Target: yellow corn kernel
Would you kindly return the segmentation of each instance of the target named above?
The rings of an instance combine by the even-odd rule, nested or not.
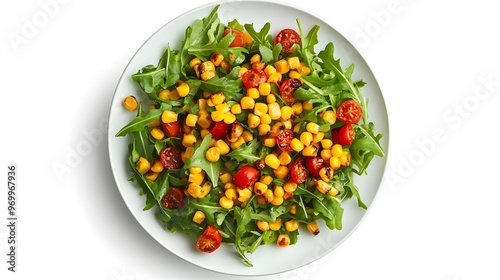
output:
[[[206,98],[207,106],[209,101],[210,101],[210,97],[212,94],[211,92],[207,91],[203,91],[202,95],[205,100]],[[212,102],[211,105],[208,106],[214,106]]]
[[[337,195],[338,194],[338,190],[329,184],[322,180],[316,180],[316,187],[321,193],[326,194],[333,196]]]
[[[294,133],[297,134],[299,133],[301,125],[301,123],[298,123],[294,125],[293,130]]]
[[[321,149],[320,156],[325,162],[329,161],[332,157],[332,155],[331,150],[327,149],[323,149],[322,151]]]
[[[229,73],[231,69],[230,63],[225,59],[220,63],[219,67],[220,66],[226,73]]]
[[[268,134],[271,129],[270,125],[268,124],[261,124],[263,123],[259,124],[258,129],[258,134],[261,136],[266,136]]]
[[[258,88],[249,88],[248,90],[247,88],[246,96],[254,99],[257,99],[261,96],[260,95]]]
[[[159,159],[155,159],[153,162],[153,163],[150,168],[151,170],[152,171],[158,173],[162,172],[164,170],[164,166],[163,165]]]
[[[280,163],[281,165],[285,165],[285,166],[291,163],[292,159],[292,158],[288,152],[283,152],[279,155],[278,159],[279,157]]]
[[[273,177],[269,175],[264,175],[260,178],[259,182],[260,182],[266,185],[270,185],[273,181]]]
[[[268,76],[267,82],[270,83],[278,84],[281,80],[282,78],[282,74],[277,72],[275,73],[274,73]]]
[[[256,62],[252,64],[251,65],[252,69],[259,70],[263,70],[265,67],[265,63],[261,61],[257,61],[259,62]]]
[[[202,62],[199,66],[199,70],[201,73],[209,71],[211,71],[215,72],[215,65],[210,61],[204,61],[206,62]]]
[[[335,170],[339,169],[341,165],[340,159],[338,157],[334,157],[332,156],[329,161],[330,165],[330,167],[331,167]]]
[[[236,117],[233,113],[227,112],[224,115],[224,117],[223,121],[227,124],[231,124],[235,122],[236,121]]]
[[[297,152],[299,152],[303,150],[304,149],[304,145],[299,139],[295,138],[294,137],[291,141],[290,145],[293,150]]]
[[[332,140],[328,139],[324,139],[320,141],[321,145],[323,149],[332,149],[330,148],[334,145],[333,144]]]
[[[205,216],[204,212],[203,212],[199,210],[197,211],[196,211],[192,219],[192,221],[198,224],[200,224],[204,221],[206,216]]]
[[[202,139],[207,135],[210,134],[209,130],[205,128],[204,128],[200,130],[200,135]]]
[[[258,204],[260,205],[264,205],[266,203],[265,199],[263,195],[256,195],[256,199]]]
[[[273,200],[271,202],[272,205],[277,206],[281,205],[284,201],[284,200],[283,196],[274,196]]]
[[[314,235],[318,235],[320,232],[320,230],[316,221],[311,221],[313,222],[309,222],[306,227],[309,232]]]
[[[276,169],[280,166],[280,162],[278,158],[275,154],[267,154],[265,158],[265,164],[274,169]]]
[[[254,193],[258,195],[263,195],[264,193],[268,188],[269,187],[265,184],[261,182],[255,182],[254,187]]]
[[[290,236],[289,238],[288,234],[279,234],[277,239],[276,242],[277,246],[283,248],[289,246],[290,242]]]
[[[297,69],[297,70],[302,76],[306,76],[310,74],[311,70],[310,68],[306,66],[302,63],[301,64]]]
[[[313,106],[314,105],[307,100],[305,100],[302,104],[304,110],[312,110]]]
[[[182,153],[182,161],[185,162],[194,155],[194,147],[187,147],[185,151],[185,152]]]
[[[169,95],[169,99],[173,101],[179,100],[180,98],[180,96],[177,90],[175,89],[171,91]]]
[[[293,113],[293,109],[289,106],[284,106],[282,107],[281,108],[281,119],[282,121],[286,121],[291,119]]]
[[[197,139],[196,138],[193,134],[184,134],[181,142],[184,147],[194,147],[196,143]]]
[[[254,114],[250,113],[248,116],[248,118],[247,123],[250,128],[257,128],[260,123],[260,117]]]
[[[227,189],[226,189],[224,193],[227,198],[232,200],[236,200],[238,197],[237,192],[235,188],[229,188]]]
[[[321,115],[323,119],[332,125],[336,122],[336,113],[332,110],[327,110]]]
[[[290,232],[297,230],[299,226],[299,222],[297,220],[291,219],[293,220],[289,220],[284,223],[285,227],[286,230]]]
[[[158,178],[159,174],[159,173],[151,171],[150,169],[145,175],[145,178],[148,180],[153,182]]]
[[[323,141],[324,136],[324,132],[319,132],[316,134],[311,135],[313,136],[312,141],[313,144],[316,144],[321,142],[322,139]]]
[[[232,179],[232,175],[228,172],[224,172],[219,175],[219,180],[224,184],[225,184],[231,181]]]
[[[247,32],[243,32],[244,43],[245,42],[247,44],[249,44],[253,42],[253,39],[251,35]]]
[[[218,93],[211,94],[209,99],[215,107],[216,106],[224,103],[225,97],[223,93],[221,92],[216,92]]]
[[[322,167],[319,172],[320,177],[323,181],[328,182],[333,179],[334,175],[334,171],[333,170],[330,166],[325,166],[327,167]]]
[[[239,71],[238,76],[239,77],[241,77],[244,73],[248,72],[248,68],[247,68],[243,66],[242,66]]]
[[[292,127],[292,120],[290,119],[288,120],[286,120],[282,121],[282,123],[285,129],[290,129],[291,131]]]
[[[291,107],[294,114],[298,116],[299,115],[303,112],[303,104],[300,102],[296,102],[298,103],[293,104]]]
[[[216,112],[217,111],[222,111],[222,112],[226,113],[230,112],[230,108],[228,104],[226,103],[221,103],[223,104],[219,104],[215,105]]]
[[[305,146],[307,146],[311,145],[313,138],[313,136],[311,132],[305,131],[300,134],[300,139],[301,143]]]
[[[269,94],[266,98],[266,102],[269,104],[275,103],[277,100],[275,95],[273,94]]]
[[[270,125],[272,121],[272,120],[269,114],[265,113],[267,114],[265,114],[261,116],[260,117],[261,120],[260,121],[261,124],[265,124]]]
[[[216,76],[216,72],[214,71],[206,71],[202,73],[201,73],[200,77],[202,81],[207,81],[215,77]]]
[[[308,122],[306,126],[306,130],[313,134],[317,134],[319,131],[320,126],[317,124],[313,122]]]
[[[189,183],[187,187],[186,192],[191,196],[195,198],[199,198],[201,193],[201,186],[199,184],[193,183]]]
[[[342,166],[349,166],[351,157],[349,153],[346,151],[345,150],[339,158],[340,162]]]
[[[293,57],[289,57],[287,60],[288,64],[290,69],[298,69],[300,66],[300,62],[299,57],[295,56]]]
[[[266,82],[262,82],[264,83],[259,84],[258,89],[260,96],[268,96],[271,92],[271,87],[270,83]]]
[[[231,143],[230,146],[232,150],[236,150],[237,149],[241,146],[246,143],[243,137],[241,135],[236,141]]]
[[[284,179],[288,176],[289,172],[289,170],[287,166],[280,165],[280,166],[273,171],[274,175],[279,179]]]
[[[165,110],[162,114],[162,116],[161,118],[164,123],[172,123],[177,121],[178,115],[178,114],[174,112],[169,110]]]
[[[194,114],[188,114],[186,117],[185,122],[187,126],[191,127],[195,127],[198,120],[198,115]]]
[[[235,189],[236,187],[236,185],[232,182],[228,182],[224,184],[224,189]]]
[[[293,215],[295,215],[297,212],[297,205],[298,204],[294,203],[292,204],[291,204],[289,209],[288,212]]]
[[[202,111],[207,109],[207,99],[201,98],[200,100],[199,98],[197,102],[199,111]]]
[[[258,221],[257,222],[257,227],[263,232],[264,232],[270,229],[269,227],[269,223],[265,221],[260,220]]]
[[[250,64],[251,64],[261,61],[261,57],[260,54],[254,54],[250,59]]]
[[[234,205],[234,201],[224,196],[222,196],[219,200],[219,204],[222,208],[227,209],[231,209]]]
[[[139,173],[144,174],[150,169],[151,165],[149,161],[146,158],[140,157],[138,161],[136,163],[136,168]]]
[[[314,145],[309,145],[311,146],[306,146],[302,151],[302,155],[305,156],[310,156],[314,157],[317,156],[318,148]]]
[[[149,124],[149,126],[153,127],[157,127],[161,126],[161,122],[158,118],[158,120],[151,121]]]
[[[190,173],[188,177],[188,182],[195,183],[199,185],[201,185],[202,184],[205,177],[203,173],[199,173],[195,174],[194,173]]]
[[[266,114],[268,110],[268,105],[264,103],[256,102],[254,108],[254,114],[260,117]]]
[[[212,53],[211,57],[210,55],[210,60],[214,65],[215,66],[219,66],[224,59],[224,56],[222,54],[218,53]]]
[[[251,190],[249,188],[239,189],[240,188],[236,189],[238,194],[238,201],[243,202],[244,202],[248,201],[252,194]]]
[[[224,140],[220,139],[216,141],[215,146],[219,151],[221,155],[225,155],[230,152],[230,147],[228,145]]]
[[[201,187],[201,190],[199,198],[202,198],[206,196],[210,192],[212,184],[210,183],[212,182],[205,181]]]
[[[269,138],[264,138],[263,141],[263,146],[268,147],[270,147],[271,148],[276,146],[276,141],[274,137],[267,137]]]
[[[163,90],[158,93],[158,97],[162,99],[169,100],[170,100],[170,94],[171,94],[170,90],[166,89]]]
[[[344,152],[342,146],[340,144],[336,144],[331,148],[332,156],[336,157],[340,157],[343,153]]]
[[[232,114],[236,115],[241,113],[242,111],[241,105],[239,104],[234,104],[231,108],[231,110],[230,110]]]
[[[191,60],[189,64],[190,67],[193,68],[194,68],[195,65],[198,65],[202,63],[202,61],[197,57],[196,57],[192,59]]]
[[[293,70],[289,72],[289,78],[300,79],[301,75],[295,70]]]
[[[221,153],[220,153],[219,149],[215,147],[212,147],[208,149],[205,156],[206,156],[206,159],[211,162],[217,162],[220,158]]]
[[[224,119],[224,115],[226,114],[222,111],[216,111],[218,110],[211,112],[211,116],[210,114],[212,121],[218,122],[221,121],[225,120]]]
[[[202,173],[203,169],[201,167],[195,166],[193,166],[189,168],[189,173],[193,174],[197,174]]]
[[[214,147],[217,140],[213,138],[211,138],[209,143],[209,147]]]
[[[265,199],[266,202],[269,203],[274,199],[274,195],[272,190],[270,189],[266,189],[268,190],[264,191],[263,195]]]
[[[285,192],[292,193],[297,189],[298,185],[294,182],[292,180],[288,180],[283,186],[283,189]]]
[[[241,98],[240,103],[242,109],[253,109],[255,105],[255,100],[253,98],[246,96],[245,96]]]
[[[229,53],[229,58],[231,63],[234,63],[236,60],[236,56],[235,55],[231,53],[230,55]]]
[[[290,69],[290,68],[287,61],[283,59],[280,60],[274,63],[274,67],[276,68],[277,73],[283,74],[287,73]]]
[[[276,71],[275,67],[271,65],[267,65],[264,70],[264,71],[268,77],[275,73],[276,73]]]
[[[124,98],[122,103],[125,108],[130,111],[133,111],[137,109],[138,107],[138,102],[136,98],[133,96],[131,95]]]
[[[176,87],[176,89],[180,97],[184,97],[188,95],[190,91],[190,88],[188,84],[183,82],[183,83]]]
[[[284,193],[284,190],[282,186],[275,186],[273,192],[273,194],[276,198],[276,196],[281,197],[283,197]]]
[[[270,116],[272,120],[276,120],[281,118],[281,109],[278,103],[276,102],[275,102],[268,105],[268,111]]]
[[[253,134],[250,131],[246,130],[244,131],[243,131],[241,136],[243,139],[245,143],[247,143],[253,140],[254,138]]]
[[[161,129],[157,127],[156,127],[152,129],[150,133],[153,138],[157,140],[160,140],[164,138],[165,134],[162,129]]]

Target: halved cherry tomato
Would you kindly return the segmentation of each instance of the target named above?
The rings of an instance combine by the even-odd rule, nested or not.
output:
[[[244,85],[247,89],[257,87],[262,83],[267,81],[268,78],[266,73],[262,70],[256,69],[250,69],[241,76],[242,81]]]
[[[177,187],[170,187],[166,193],[161,200],[161,203],[166,207],[170,209],[176,209],[181,207],[183,203],[184,199],[184,192],[181,188]]]
[[[179,134],[180,136],[182,129],[182,125],[179,123],[181,122],[175,121],[177,122],[167,123],[162,123],[163,130],[167,138],[168,137],[179,137]]]
[[[294,138],[294,134],[292,130],[288,129],[285,129],[281,131],[281,133],[275,136],[276,144],[277,147],[283,152],[290,152],[294,149],[292,149],[290,144],[293,138]]]
[[[230,47],[244,47],[245,45],[245,43],[244,34],[240,31],[236,29],[232,28],[226,28],[224,31],[222,36],[225,37],[227,34],[232,33],[236,34],[235,38],[233,40],[229,46]]]
[[[274,43],[276,44],[281,43],[283,53],[288,54],[294,53],[295,51],[294,44],[300,45],[301,44],[301,40],[300,36],[295,30],[291,29],[282,29],[277,35],[274,39]]]
[[[216,227],[212,225],[208,225],[202,234],[199,238],[196,244],[196,248],[202,252],[211,253],[218,249],[220,246],[222,241],[222,237],[220,233]]]
[[[355,137],[355,133],[354,129],[351,124],[345,124],[344,126],[332,130],[332,142],[335,144],[345,145],[349,145],[354,141]]]
[[[260,171],[251,166],[247,165],[246,165],[236,172],[237,173],[233,176],[233,180],[236,186],[240,189],[244,189],[249,186],[255,183],[258,179],[260,175]]]
[[[286,80],[281,84],[280,88],[280,92],[282,97],[284,101],[288,103],[292,103],[296,101],[296,99],[294,95],[295,90],[301,86],[302,86],[302,84],[300,80],[293,78]]]
[[[227,124],[223,121],[218,121],[220,122],[212,122],[211,126],[209,127],[209,131],[211,134],[213,139],[221,139],[225,137],[231,126],[232,125]]]
[[[296,184],[300,184],[306,181],[307,177],[308,177],[309,173],[305,165],[305,157],[301,156],[302,157],[298,157],[291,165],[290,168],[290,174],[291,178]]]
[[[319,177],[319,173],[320,169],[324,167],[324,160],[320,157],[306,157],[305,163],[306,165],[306,167],[310,174],[314,177]]]
[[[178,169],[182,167],[183,163],[181,155],[182,151],[179,147],[165,147],[160,153],[160,160],[165,169]]]
[[[355,101],[351,99],[343,102],[338,106],[337,111],[337,119],[347,124],[352,123],[358,123],[362,116],[362,109],[360,105]]]

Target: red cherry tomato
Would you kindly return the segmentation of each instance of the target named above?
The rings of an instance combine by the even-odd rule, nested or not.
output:
[[[276,144],[277,147],[283,152],[290,152],[294,149],[292,149],[290,144],[293,138],[294,138],[294,134],[292,130],[288,129],[284,129],[281,133],[275,136]]]
[[[360,105],[355,101],[351,99],[343,102],[338,106],[337,111],[337,119],[347,124],[352,123],[358,123],[362,116],[362,109]]]
[[[244,34],[240,31],[236,29],[232,28],[226,28],[224,31],[222,36],[225,37],[227,34],[232,33],[236,34],[235,38],[233,40],[229,46],[230,47],[244,47],[245,45],[245,43]]]
[[[218,121],[220,122],[212,122],[211,126],[209,127],[209,131],[211,134],[213,139],[221,139],[225,137],[231,126],[223,121]]]
[[[290,174],[291,178],[296,184],[300,184],[306,181],[307,177],[308,177],[309,173],[305,165],[305,157],[300,156],[302,157],[299,157],[291,164],[290,169]]]
[[[176,209],[181,207],[183,203],[184,199],[184,192],[181,188],[177,187],[170,187],[167,192],[163,197],[160,202],[166,207],[170,209]]]
[[[200,251],[208,253],[212,253],[220,247],[222,241],[222,237],[220,233],[216,227],[212,225],[208,225],[202,234],[197,241],[196,246],[196,248]]]
[[[310,174],[314,177],[319,177],[319,173],[320,169],[324,167],[324,160],[320,157],[306,157],[305,163],[306,165],[306,167]]]
[[[281,84],[280,88],[280,92],[282,97],[284,101],[288,103],[292,103],[296,101],[296,98],[294,97],[294,93],[296,89],[303,85],[302,84],[299,79],[292,78],[287,80],[286,80]]]
[[[182,151],[179,147],[165,147],[160,153],[160,160],[165,169],[178,169],[182,167],[183,163],[181,155]]]
[[[332,131],[332,141],[336,144],[345,145],[349,145],[354,141],[355,137],[355,133],[354,129],[351,124],[347,124],[337,129],[336,128],[336,132]],[[333,138],[334,134],[336,134],[336,139]]]
[[[295,30],[291,29],[282,29],[277,35],[274,39],[274,43],[276,44],[281,43],[283,53],[288,54],[294,53],[295,51],[294,44],[300,45],[301,44],[301,40],[300,36]]]
[[[247,89],[257,87],[262,83],[267,81],[268,78],[266,73],[262,70],[254,69],[250,69],[241,76],[242,81],[244,85]]]
[[[260,175],[260,171],[251,166],[247,165],[246,165],[236,172],[237,173],[233,176],[233,180],[236,186],[240,189],[244,189],[249,186],[255,183],[258,179]]]
[[[168,137],[179,137],[179,134],[180,136],[182,130],[182,126],[179,122],[165,123],[162,122],[162,124],[163,130],[167,138]]]

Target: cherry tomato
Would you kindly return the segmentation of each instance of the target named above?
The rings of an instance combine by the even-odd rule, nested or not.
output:
[[[251,166],[247,165],[246,165],[236,172],[237,173],[233,176],[233,180],[236,186],[240,189],[244,189],[249,186],[255,183],[258,179],[260,175],[260,171]]]
[[[314,177],[319,177],[319,173],[320,169],[324,167],[324,160],[320,157],[306,157],[305,163],[306,167],[310,174]]]
[[[354,141],[355,137],[355,132],[351,124],[347,124],[339,128],[332,130],[332,142],[335,144],[345,145],[349,145]]]
[[[245,43],[244,34],[240,31],[236,29],[230,28],[226,28],[224,31],[222,36],[225,37],[227,34],[232,33],[236,34],[235,38],[233,40],[229,46],[230,47],[244,47],[245,45]]]
[[[168,137],[179,137],[179,134],[180,136],[182,130],[182,126],[179,122],[165,123],[162,122],[162,124],[163,130],[167,138]]]
[[[337,111],[337,119],[347,124],[352,123],[358,123],[362,116],[362,109],[360,105],[355,101],[351,99],[343,102],[338,106]]]
[[[288,54],[294,53],[295,51],[294,44],[300,45],[301,44],[301,40],[300,36],[295,30],[291,29],[282,29],[277,35],[274,39],[274,44],[282,43],[281,44],[283,53]]]
[[[281,84],[280,88],[280,92],[282,97],[284,101],[288,103],[292,103],[296,101],[296,98],[294,97],[294,93],[296,89],[303,85],[302,84],[299,79],[292,78],[287,80],[286,80]]]
[[[277,147],[283,152],[290,152],[294,149],[292,149],[290,144],[293,138],[294,138],[294,134],[292,130],[288,129],[284,129],[281,133],[275,136],[276,144]]]
[[[208,253],[212,253],[220,247],[222,241],[222,237],[220,233],[216,227],[212,225],[208,225],[202,234],[197,241],[196,246],[196,248],[200,251]]]
[[[182,167],[183,163],[181,155],[182,151],[179,147],[165,147],[160,153],[160,160],[165,169],[178,169]]]
[[[225,137],[231,126],[232,125],[227,124],[223,121],[218,121],[220,122],[212,122],[211,126],[209,127],[209,131],[211,134],[213,139],[221,139]]]
[[[241,76],[242,81],[244,85],[247,89],[255,87],[258,87],[261,83],[266,82],[268,78],[266,73],[262,70],[254,69],[250,69]]]
[[[300,184],[306,181],[307,177],[308,177],[309,173],[305,165],[305,157],[300,156],[302,157],[299,157],[291,164],[290,169],[290,174],[291,178],[296,184]]]
[[[183,203],[184,199],[184,192],[181,188],[177,187],[170,187],[167,192],[163,197],[160,202],[166,207],[170,209],[176,209],[181,207]]]

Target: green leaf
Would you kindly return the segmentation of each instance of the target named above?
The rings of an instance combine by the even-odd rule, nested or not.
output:
[[[259,158],[257,151],[263,146],[260,142],[256,137],[255,139],[248,143],[241,146],[237,149],[233,150],[228,154],[227,155],[228,157],[235,160],[239,162],[245,161],[249,164],[253,164],[255,161],[260,160],[260,156]]]
[[[241,79],[238,78],[238,75],[240,68],[239,66],[233,68],[229,74],[221,78],[215,77],[207,81],[201,81],[200,88],[203,90],[211,92],[222,92],[226,98],[226,102],[230,100],[239,101],[243,95],[242,91],[243,85]]]
[[[172,108],[171,104],[167,102],[162,103],[160,108],[151,110],[144,116],[138,116],[135,118],[128,124],[121,129],[115,136],[124,136],[130,133],[139,131],[144,130],[147,125],[152,121],[159,120],[164,110],[171,110]]]

